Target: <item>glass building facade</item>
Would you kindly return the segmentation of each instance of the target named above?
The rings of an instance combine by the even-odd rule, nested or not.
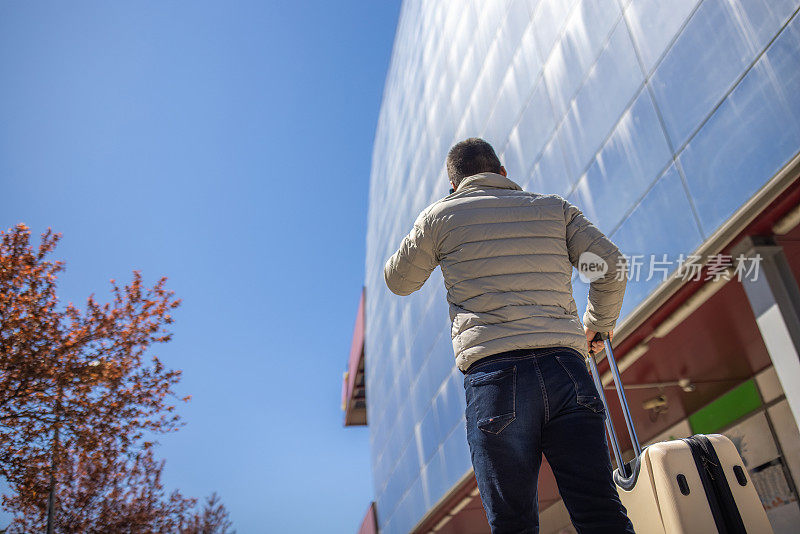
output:
[[[384,533],[407,533],[471,468],[464,426],[463,375],[455,368],[445,290],[438,268],[420,291],[406,298],[394,295],[384,286],[383,267],[422,209],[447,194],[449,186],[444,164],[449,147],[463,138],[481,136],[493,144],[510,177],[528,191],[559,194],[582,209],[627,255],[666,254],[671,258],[692,253],[788,162],[800,149],[800,0],[485,0],[444,2],[407,0],[402,7],[375,140],[370,185],[366,261],[366,371],[373,477],[379,526]],[[644,277],[628,285],[623,317],[656,288],[660,279]],[[584,307],[588,288],[575,277],[573,290],[579,307]]]

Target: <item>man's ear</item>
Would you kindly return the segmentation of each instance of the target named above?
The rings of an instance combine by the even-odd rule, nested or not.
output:
[[[502,166],[501,165],[499,174],[500,174],[505,177],[507,177],[507,172],[504,166]]]

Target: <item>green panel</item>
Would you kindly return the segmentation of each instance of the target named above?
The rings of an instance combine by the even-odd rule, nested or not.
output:
[[[751,379],[730,391],[695,413],[688,418],[693,433],[706,434],[713,433],[761,406],[761,400],[755,382]]]

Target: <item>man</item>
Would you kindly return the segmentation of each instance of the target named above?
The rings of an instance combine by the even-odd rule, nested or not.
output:
[[[538,533],[537,484],[542,452],[551,465],[564,503],[578,533],[634,533],[615,489],[604,428],[605,411],[584,360],[586,350],[602,351],[602,342],[591,342],[596,332],[612,332],[619,314],[625,287],[625,261],[618,248],[569,203],[559,196],[525,192],[509,178],[491,146],[482,139],[470,138],[453,146],[447,155],[447,171],[454,192],[425,209],[383,270],[388,288],[398,295],[407,295],[421,288],[435,267],[440,264],[450,308],[451,333],[457,366],[465,375],[467,437],[480,494],[493,533]],[[598,274],[591,283],[582,327],[572,295],[571,275],[579,260],[592,259]]]

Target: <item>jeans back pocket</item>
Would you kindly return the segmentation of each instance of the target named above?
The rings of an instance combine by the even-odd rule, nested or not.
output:
[[[476,413],[477,427],[482,431],[493,434],[498,434],[514,421],[516,414],[516,381],[517,367],[513,366],[505,369],[478,374],[470,378],[470,383],[472,390],[472,395]]]
[[[556,358],[561,366],[569,376],[574,386],[575,391],[576,403],[590,409],[596,413],[604,413],[605,411],[602,401],[599,397],[597,390],[584,358],[580,354],[557,354]]]

